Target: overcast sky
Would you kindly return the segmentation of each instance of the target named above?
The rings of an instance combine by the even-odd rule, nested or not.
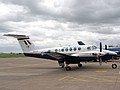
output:
[[[0,52],[21,52],[21,49],[16,39],[8,37],[4,37],[3,34],[7,33],[18,34],[25,34],[30,36],[33,41],[35,41],[35,44],[41,48],[44,47],[50,47],[64,45],[75,45],[78,40],[81,40],[87,44],[93,44],[98,45],[100,41],[102,43],[112,45],[110,44],[116,45],[120,44],[120,0],[0,0]]]

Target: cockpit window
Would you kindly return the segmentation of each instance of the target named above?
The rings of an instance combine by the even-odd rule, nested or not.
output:
[[[87,47],[87,50],[91,50],[91,47]]]
[[[92,46],[93,51],[94,50],[98,48],[96,46]]]

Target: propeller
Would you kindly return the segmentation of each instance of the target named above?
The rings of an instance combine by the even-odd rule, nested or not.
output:
[[[102,43],[100,41],[100,52],[102,52]]]
[[[102,58],[100,54],[99,58],[100,66],[102,65]],[[100,41],[100,52],[102,52],[102,43]]]
[[[107,50],[107,45],[105,45],[105,50]]]

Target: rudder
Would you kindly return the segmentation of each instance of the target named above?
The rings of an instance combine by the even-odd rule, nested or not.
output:
[[[10,34],[4,34],[4,36],[8,36],[12,37],[17,38],[18,41],[23,51],[23,53],[31,53],[29,52],[35,50],[35,46],[31,41],[29,37],[29,36],[24,35]]]

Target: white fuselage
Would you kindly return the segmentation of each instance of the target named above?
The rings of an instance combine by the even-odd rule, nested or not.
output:
[[[65,46],[61,47],[47,48],[38,50],[34,50],[29,53],[39,53],[50,52],[54,52],[68,55],[75,56],[87,56],[85,57],[90,56],[102,54],[104,55],[105,54],[117,54],[113,52],[108,50],[103,50],[103,52],[100,52],[99,48],[98,50],[96,46],[90,45],[77,45],[75,46]]]

